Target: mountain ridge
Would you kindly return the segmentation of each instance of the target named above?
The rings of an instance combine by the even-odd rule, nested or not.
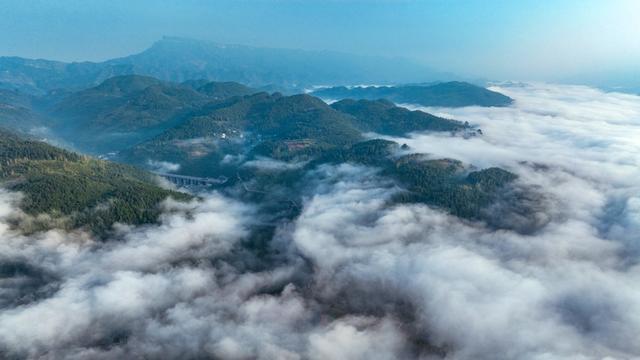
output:
[[[171,37],[164,37],[139,53],[98,62],[64,62],[52,60],[0,56],[0,85],[6,88],[15,88],[39,94],[59,88],[82,89],[97,85],[109,77],[133,74],[152,76],[167,81],[179,82],[201,78],[218,81],[236,81],[255,87],[274,85],[283,89],[303,89],[308,86],[324,83],[344,84],[380,82],[387,83],[442,80],[454,78],[451,74],[438,72],[418,63],[404,59],[356,55],[332,51],[282,49],[241,45],[223,45],[208,41]]]
[[[311,92],[316,96],[326,99],[334,100],[345,99],[363,99],[370,100],[385,99],[397,103],[412,104],[424,106],[447,107],[480,106],[491,106],[500,107],[509,106],[514,100],[505,95],[470,83],[458,81],[449,82],[440,82],[423,85],[370,86],[363,86],[349,87],[341,86],[322,89]]]

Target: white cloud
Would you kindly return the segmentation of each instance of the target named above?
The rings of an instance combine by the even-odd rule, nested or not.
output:
[[[288,162],[282,161],[267,157],[261,156],[257,156],[255,160],[245,161],[242,166],[264,170],[275,171],[282,171],[287,170],[298,169],[304,166],[307,163],[303,161],[292,162]]]
[[[453,157],[481,166],[503,166],[519,174],[521,185],[541,191],[549,199],[544,210],[549,219],[545,226],[532,235],[492,230],[481,224],[468,223],[420,205],[386,208],[380,200],[394,191],[385,185],[372,186],[372,176],[362,169],[361,176],[345,176],[329,191],[322,192],[310,199],[298,221],[293,237],[301,252],[315,263],[326,294],[350,294],[343,288],[358,284],[366,290],[358,295],[382,307],[392,301],[383,292],[409,303],[416,321],[412,325],[421,330],[415,335],[430,340],[433,345],[447,349],[454,358],[470,359],[627,358],[640,356],[640,348],[633,339],[640,330],[640,267],[638,263],[638,204],[640,165],[640,98],[621,94],[606,94],[589,88],[545,85],[526,85],[495,88],[516,99],[515,106],[507,108],[426,109],[437,114],[481,125],[486,135],[468,140],[430,133],[395,140],[437,157]]]
[[[275,258],[261,259],[243,244],[251,238],[252,225],[260,223],[259,209],[215,193],[188,204],[167,202],[159,224],[136,227],[120,226],[114,239],[102,243],[80,232],[52,231],[24,236],[9,226],[17,212],[18,195],[0,191],[0,356],[86,359],[215,357],[232,359],[407,358],[503,359],[626,359],[640,356],[640,261],[640,98],[579,87],[541,85],[504,85],[495,88],[517,100],[510,108],[428,109],[436,113],[480,125],[486,135],[468,140],[428,133],[397,140],[436,157],[453,157],[478,166],[502,166],[519,174],[518,187],[535,193],[536,212],[519,215],[536,218],[536,230],[526,234],[493,229],[485,224],[465,221],[423,205],[388,206],[386,201],[400,189],[373,169],[352,165],[322,166],[307,175],[304,206],[298,219],[279,226],[273,243],[280,251]],[[506,221],[520,221],[508,213],[509,204],[498,203],[494,209]]]
[[[180,168],[180,164],[164,161],[148,160],[147,163],[150,168],[154,171],[164,173],[169,173],[178,171]]]

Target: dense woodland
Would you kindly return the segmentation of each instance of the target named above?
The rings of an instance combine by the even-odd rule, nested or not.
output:
[[[451,81],[451,82],[417,85],[379,86],[369,86],[349,87],[341,86],[317,90],[312,94],[318,97],[337,100],[342,99],[366,99],[370,100],[385,99],[396,103],[413,104],[425,106],[440,107],[483,106],[494,106],[498,107],[510,105],[514,100],[504,95],[466,82]]]
[[[492,202],[509,183],[517,178],[514,174],[499,168],[490,168],[478,171],[470,169],[458,160],[448,159],[434,159],[422,154],[411,153],[409,148],[390,141],[377,139],[359,143],[347,149],[341,149],[329,152],[312,162],[309,166],[315,166],[326,162],[337,164],[346,162],[371,166],[381,168],[381,175],[395,179],[404,190],[394,198],[394,202],[405,203],[424,203],[441,208],[453,214],[466,218],[481,219],[481,210]]]
[[[506,171],[495,168],[480,170],[452,159],[434,159],[387,140],[367,140],[365,134],[402,136],[417,131],[445,132],[453,136],[473,130],[469,124],[399,107],[388,100],[342,100],[329,105],[318,98],[307,94],[286,95],[261,91],[236,83],[193,80],[178,84],[138,75],[115,76],[94,87],[78,91],[55,91],[43,96],[26,95],[13,91],[0,92],[0,100],[6,115],[12,109],[30,114],[28,126],[44,126],[62,141],[90,154],[108,154],[109,159],[156,171],[152,164],[171,164],[179,174],[204,177],[226,177],[228,181],[217,186],[218,190],[254,203],[264,209],[272,221],[295,217],[301,209],[308,174],[324,164],[354,163],[379,169],[379,176],[391,179],[402,189],[389,205],[399,202],[425,203],[465,218],[482,219],[482,209],[490,205],[516,176]],[[168,196],[187,200],[188,195],[165,190],[155,185],[153,176],[134,167],[95,159],[2,131],[0,146],[2,165],[0,174],[7,187],[25,193],[22,208],[29,214],[52,214],[63,226],[71,228],[85,227],[99,233],[106,233],[115,222],[141,224],[155,221],[159,213],[158,204]],[[16,126],[14,118],[5,115],[1,124],[18,132],[29,128]],[[446,86],[446,93],[456,92]]]
[[[152,175],[127,165],[118,164],[95,159],[53,147],[38,141],[24,139],[5,131],[0,131],[0,178],[10,190],[18,191],[25,195],[20,207],[30,215],[48,214],[56,218],[56,223],[69,228],[85,227],[99,234],[105,234],[115,222],[131,224],[141,224],[155,221],[159,213],[159,203],[169,197],[186,200],[190,197],[186,194],[165,190],[155,184],[156,179]]]

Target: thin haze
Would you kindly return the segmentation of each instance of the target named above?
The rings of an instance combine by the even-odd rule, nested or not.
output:
[[[43,1],[1,0],[0,5],[0,55],[11,55],[62,60],[99,60],[126,55],[142,50],[165,34],[230,43],[272,47],[337,50],[352,53],[407,57],[444,71],[496,80],[552,80],[626,77],[637,73],[640,56],[640,26],[636,18],[640,11],[640,2],[629,0],[502,1],[498,0],[438,1],[232,1],[173,0],[109,1],[82,0]]]

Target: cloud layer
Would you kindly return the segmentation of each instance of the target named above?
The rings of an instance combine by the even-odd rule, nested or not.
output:
[[[499,202],[491,209],[503,221],[536,223],[527,234],[493,229],[482,223],[464,221],[423,205],[388,206],[386,201],[401,189],[372,168],[346,164],[319,167],[307,175],[305,201],[299,218],[277,226],[268,250],[268,262],[248,245],[261,223],[260,209],[214,192],[186,205],[167,201],[160,224],[141,227],[119,227],[117,238],[101,243],[84,234],[52,231],[25,237],[7,225],[19,214],[16,194],[0,192],[0,355],[33,358],[111,359],[127,357],[166,358],[281,359],[379,359],[415,358],[488,359],[570,359],[631,358],[640,356],[640,264],[640,98],[582,87],[506,84],[494,88],[516,99],[514,107],[502,108],[426,109],[437,114],[480,125],[485,136],[468,139],[432,134],[419,134],[396,140],[433,157],[452,157],[480,167],[501,166],[519,174],[517,191],[535,193],[536,212],[513,214],[509,202]]]

